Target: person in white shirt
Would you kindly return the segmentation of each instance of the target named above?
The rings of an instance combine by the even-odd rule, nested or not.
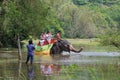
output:
[[[44,42],[46,38],[46,33],[41,33],[40,38],[40,45],[43,46],[44,44]]]
[[[50,45],[52,36],[51,32],[48,31],[46,35],[46,39]]]

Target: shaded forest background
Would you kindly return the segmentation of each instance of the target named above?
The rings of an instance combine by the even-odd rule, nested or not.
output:
[[[39,38],[40,33],[45,32],[49,30],[50,31],[54,34],[58,30],[62,31],[64,39],[65,38],[99,38],[101,39],[101,43],[105,45],[113,45],[119,48],[120,46],[120,0],[0,0],[0,47],[17,47],[17,40],[18,34],[20,37],[21,42],[22,40],[29,39],[31,35],[34,38]]]

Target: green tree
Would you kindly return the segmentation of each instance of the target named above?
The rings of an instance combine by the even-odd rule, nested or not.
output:
[[[1,23],[2,23],[1,27],[1,31],[2,35],[1,36],[0,35],[1,39],[0,43],[5,45],[2,46],[6,46],[11,45],[15,47],[17,47],[17,36],[19,35],[21,40],[27,39],[30,35],[33,36],[38,36],[40,33],[41,32],[46,28],[48,27],[46,26],[51,26],[48,24],[51,24],[55,26],[59,24],[58,22],[54,23],[52,22],[56,20],[52,20],[52,19],[51,15],[49,15],[51,11],[50,7],[44,2],[41,0],[33,0],[35,1],[29,0],[7,0],[9,1],[4,0],[2,3],[2,8],[3,8],[5,12],[0,19],[2,19]]]

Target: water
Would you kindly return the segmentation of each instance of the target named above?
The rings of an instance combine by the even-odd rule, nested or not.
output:
[[[118,52],[88,52],[74,53],[71,52],[70,54],[65,52],[64,52],[62,57],[58,56],[56,56],[53,58],[50,56],[35,56],[34,63],[33,65],[28,64],[27,66],[25,63],[26,57],[26,53],[23,53],[23,60],[19,62],[17,58],[17,51],[1,51],[0,54],[0,80],[120,80],[120,53]]]

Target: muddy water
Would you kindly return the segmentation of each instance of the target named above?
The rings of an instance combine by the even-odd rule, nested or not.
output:
[[[68,53],[64,52],[62,56],[55,56],[54,58],[50,56],[35,56],[34,63],[33,65],[28,64],[27,66],[25,63],[26,57],[26,53],[23,53],[23,60],[19,62],[18,63],[17,56],[17,51],[1,51],[0,54],[0,80],[120,80],[120,76],[119,78],[120,72],[120,53],[116,52],[82,52],[77,54],[75,53]]]

